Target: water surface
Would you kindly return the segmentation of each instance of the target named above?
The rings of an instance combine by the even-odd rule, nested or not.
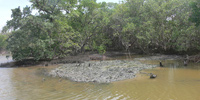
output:
[[[153,69],[148,69],[141,72],[152,73],[159,75],[156,79],[151,79],[145,74],[138,74],[136,78],[107,84],[87,83],[82,83],[72,82],[68,80],[63,79],[46,77],[41,73],[46,69],[50,69],[58,66],[53,66],[47,67],[39,66],[20,68],[0,68],[0,100],[200,100],[200,94],[199,96],[200,90],[200,64],[190,64],[186,67],[182,66],[182,63],[177,61],[165,61],[162,63],[166,66],[162,68],[160,67]],[[148,63],[152,63],[156,64],[160,61],[142,61]],[[2,62],[7,60],[3,58],[5,57],[0,57]],[[45,79],[45,81],[42,80]]]

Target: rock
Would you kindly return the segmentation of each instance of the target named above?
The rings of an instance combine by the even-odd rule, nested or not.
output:
[[[114,81],[118,81],[128,79],[134,78],[137,73],[142,69],[152,68],[156,66],[157,65],[154,65],[150,66],[146,64],[142,64],[141,62],[137,61],[129,61],[116,60],[112,61],[101,61],[101,65],[99,61],[88,61],[78,65],[77,67],[77,64],[79,63],[71,64],[64,64],[64,65],[53,70],[49,72],[50,75],[54,77],[55,76],[60,77],[58,76],[62,76],[64,78],[70,79],[70,80],[78,82],[92,82],[105,83],[109,83]]]
[[[157,75],[150,73],[150,78],[153,79],[151,78],[156,78],[157,76]]]
[[[133,73],[133,71],[128,71],[128,73]]]
[[[44,63],[44,66],[48,66],[47,62],[45,65]]]

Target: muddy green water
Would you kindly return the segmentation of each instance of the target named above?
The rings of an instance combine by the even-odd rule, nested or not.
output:
[[[54,78],[46,77],[40,72],[46,67],[39,66],[35,67],[17,68],[0,68],[0,100],[200,100],[200,64],[190,64],[186,67],[183,67],[179,62],[175,61],[166,61],[162,63],[166,65],[164,68],[157,67],[159,68],[145,70],[141,72],[153,73],[159,76],[155,79],[149,79],[149,76],[142,74],[138,74],[136,78],[107,84],[87,83],[81,83],[73,82],[66,80],[61,80],[58,78]],[[148,63],[156,63],[159,61],[142,61]],[[0,57],[1,62],[6,61],[4,57]],[[55,68],[57,66],[51,66],[46,69]],[[46,81],[42,81],[44,77]]]

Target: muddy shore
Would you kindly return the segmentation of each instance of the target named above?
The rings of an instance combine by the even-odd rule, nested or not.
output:
[[[44,61],[46,60],[35,61],[31,59],[27,59],[22,61],[15,61],[2,63],[1,62],[0,67],[22,67],[35,66],[39,65],[40,66],[48,66],[60,64],[77,63],[82,63],[86,61],[95,60],[109,60],[113,59],[113,57],[121,56],[125,56],[127,54],[124,52],[108,52],[104,55],[101,55],[95,52],[88,52],[86,53],[85,53],[73,56],[68,56],[64,58],[48,60]],[[2,58],[6,58],[6,55],[0,55]],[[11,55],[9,59],[11,58],[12,59]]]

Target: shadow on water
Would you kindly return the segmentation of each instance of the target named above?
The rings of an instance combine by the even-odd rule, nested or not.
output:
[[[43,72],[59,66],[51,66],[45,67],[41,66],[37,66],[22,68],[24,67],[18,68],[0,68],[0,99],[5,100],[84,100],[82,99],[89,100],[200,100],[200,95],[199,97],[200,89],[199,85],[200,83],[200,64],[190,63],[185,67],[181,61],[166,60],[162,62],[165,67],[159,67],[152,69],[143,70],[143,72],[152,73],[159,75],[154,79],[150,79],[149,76],[142,74],[138,74],[136,78],[107,84],[87,83],[81,83],[73,82],[63,79],[62,78],[61,82],[59,78],[53,78],[45,76]],[[151,64],[155,64],[159,65],[159,61],[153,60],[146,60],[140,62]],[[45,78],[45,81],[42,80]]]

